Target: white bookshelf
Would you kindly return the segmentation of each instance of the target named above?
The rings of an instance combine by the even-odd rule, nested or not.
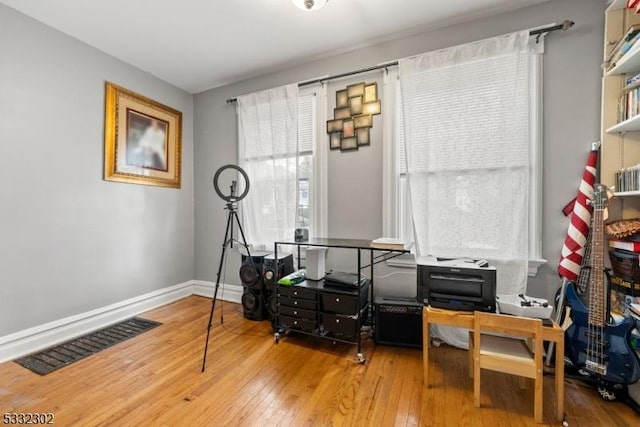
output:
[[[614,134],[617,133],[622,133],[636,131],[640,131],[640,114],[630,118],[606,129],[606,133]]]

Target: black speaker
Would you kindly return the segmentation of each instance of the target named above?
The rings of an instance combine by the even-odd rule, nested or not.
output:
[[[375,302],[375,343],[398,346],[422,348],[422,314],[423,304],[419,303],[415,300],[391,299],[376,297]]]
[[[266,305],[267,315],[268,319],[273,322],[275,319],[277,311],[277,296],[275,292],[271,292],[267,291],[266,295],[267,295]]]
[[[245,288],[241,299],[244,317],[249,320],[260,321],[264,320],[267,318],[265,297],[263,291],[253,289]]]
[[[293,259],[292,253],[280,258],[276,261],[274,254],[270,254],[264,257],[262,275],[265,286],[267,290],[272,291],[275,289],[276,282],[283,277],[294,272]]]
[[[258,251],[252,253],[250,258],[248,255],[242,255],[242,260],[239,272],[241,282],[243,286],[255,289],[261,289],[263,284],[262,281],[262,277],[263,263],[266,256],[270,254],[270,252]]]

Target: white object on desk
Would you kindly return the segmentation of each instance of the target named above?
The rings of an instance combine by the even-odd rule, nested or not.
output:
[[[381,237],[371,241],[371,247],[375,248],[391,250],[409,250],[413,246],[413,242],[406,243],[402,240],[397,238],[387,237]]]
[[[306,264],[306,278],[312,280],[320,280],[324,278],[326,273],[325,261],[326,257],[326,253],[327,247],[306,247],[306,256],[307,260]]]
[[[501,313],[524,317],[546,319],[550,318],[553,308],[546,299],[535,298],[524,295],[521,298],[519,295],[497,294],[496,299],[499,313]],[[526,301],[525,300],[532,304],[523,306],[521,303]]]

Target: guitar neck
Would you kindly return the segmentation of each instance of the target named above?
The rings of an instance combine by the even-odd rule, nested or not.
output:
[[[588,231],[585,246],[585,250],[581,264],[581,266],[576,285],[580,292],[584,294],[588,288],[590,276],[591,268],[591,238],[593,234],[591,229],[593,225],[593,221],[591,221],[591,226]]]
[[[593,213],[591,259],[591,264],[592,270],[590,276],[589,315],[589,323],[593,325],[604,326],[607,321],[607,314],[605,308],[605,298],[606,294],[604,266],[604,208],[594,209]]]

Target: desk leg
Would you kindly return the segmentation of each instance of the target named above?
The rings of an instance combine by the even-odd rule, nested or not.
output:
[[[423,308],[422,318],[423,340],[423,387],[429,387],[429,355],[430,339],[429,322],[426,307]]]
[[[557,395],[557,420],[562,421],[564,417],[564,335],[556,342],[555,361],[555,387]]]

